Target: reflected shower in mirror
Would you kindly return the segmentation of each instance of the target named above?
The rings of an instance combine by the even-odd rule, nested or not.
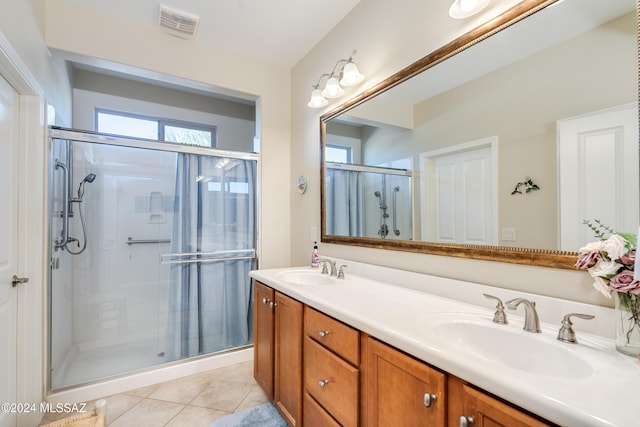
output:
[[[465,246],[494,247],[498,250],[575,251],[593,238],[582,220],[597,218],[619,230],[635,230],[638,224],[638,57],[636,3],[632,0],[566,0],[554,3],[521,19],[520,12],[507,11],[514,24],[476,43],[470,38],[446,46],[447,60],[429,62],[430,55],[418,61],[425,71],[412,76],[411,71],[402,71],[371,92],[322,117],[324,150],[345,151],[340,169],[355,169],[384,168],[407,177],[396,210],[403,210],[401,222],[408,227],[407,233],[380,235],[386,215],[374,192],[383,190],[364,180],[352,193],[363,195],[355,208],[365,227],[336,227],[336,205],[341,204],[334,176],[335,166],[324,153],[324,241],[394,248],[390,238],[406,241],[410,250],[430,252],[429,243],[454,246],[457,256],[465,256]],[[541,188],[537,191],[511,194],[515,184],[531,178]],[[395,184],[387,183],[385,204],[389,206]],[[532,0],[521,4],[538,7],[545,2]],[[362,237],[388,242],[365,242]],[[379,173],[389,181],[391,175]],[[471,46],[455,54],[460,47]]]

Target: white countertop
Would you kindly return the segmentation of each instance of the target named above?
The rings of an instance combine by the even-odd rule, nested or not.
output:
[[[455,351],[455,344],[443,345],[429,336],[429,317],[437,313],[473,313],[484,316],[491,325],[495,303],[487,300],[485,306],[471,304],[413,289],[383,282],[347,272],[345,279],[331,285],[295,285],[281,280],[279,273],[285,270],[299,270],[303,268],[253,270],[250,276],[279,291],[443,370],[550,421],[563,426],[626,426],[640,425],[637,407],[640,398],[637,391],[640,386],[640,361],[617,352],[612,339],[584,332],[583,323],[574,322],[578,344],[566,344],[556,340],[559,324],[545,324],[545,316],[541,315],[542,334],[534,334],[522,330],[523,320],[523,307],[515,312],[508,310],[509,325],[499,326],[532,339],[541,340],[572,353],[589,362],[592,369],[588,375],[574,378],[553,372],[551,365],[548,373],[534,373],[507,367],[481,357],[471,359],[466,352]],[[548,317],[561,319],[568,312],[596,313],[602,318],[611,319],[609,309],[542,297],[536,299],[539,313],[548,313],[551,307],[563,310]],[[499,298],[516,296],[531,297],[527,294],[460,282],[468,299],[482,301],[482,293],[491,288]],[[449,285],[449,291],[453,288],[451,279],[398,271],[397,276],[408,273],[433,284]],[[386,276],[382,270],[376,277]],[[543,301],[547,306],[547,312],[542,306]]]

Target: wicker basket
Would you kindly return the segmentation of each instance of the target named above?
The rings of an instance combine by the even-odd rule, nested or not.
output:
[[[106,427],[106,401],[102,399],[97,401],[96,401],[94,410],[84,413],[74,415],[42,425],[42,427]]]

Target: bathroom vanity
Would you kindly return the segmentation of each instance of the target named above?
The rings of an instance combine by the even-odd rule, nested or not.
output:
[[[253,271],[254,285],[255,378],[291,426],[377,426],[400,425],[471,426],[493,425],[516,426],[569,425],[591,426],[634,425],[635,386],[640,380],[640,361],[617,353],[612,339],[585,332],[586,321],[575,324],[578,344],[562,343],[556,337],[559,325],[545,323],[547,318],[562,319],[564,312],[550,313],[555,309],[596,315],[600,325],[593,324],[592,331],[611,321],[610,309],[535,296],[463,282],[361,264],[359,274],[347,274],[343,280],[321,274],[320,269],[298,268]],[[542,334],[523,331],[522,309],[507,312],[509,325],[492,323],[495,301],[483,298],[482,293],[492,293],[505,300],[517,296],[536,300],[541,313]],[[475,304],[430,293],[438,286],[462,295],[478,294],[480,299],[471,298]],[[390,276],[414,286],[422,279],[427,285],[420,290],[385,282]],[[364,277],[370,274],[381,280]]]

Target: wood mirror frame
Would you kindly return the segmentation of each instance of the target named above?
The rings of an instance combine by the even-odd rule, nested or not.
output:
[[[321,241],[327,243],[375,248],[447,256],[565,269],[574,269],[577,252],[495,246],[468,245],[406,240],[386,240],[370,238],[330,235],[326,234],[325,197],[325,159],[326,123],[353,108],[430,68],[502,30],[539,11],[558,0],[523,0],[523,1],[495,18],[481,25],[431,53],[330,111],[320,116],[321,160],[321,231]],[[636,1],[636,14],[640,6],[640,0]]]

